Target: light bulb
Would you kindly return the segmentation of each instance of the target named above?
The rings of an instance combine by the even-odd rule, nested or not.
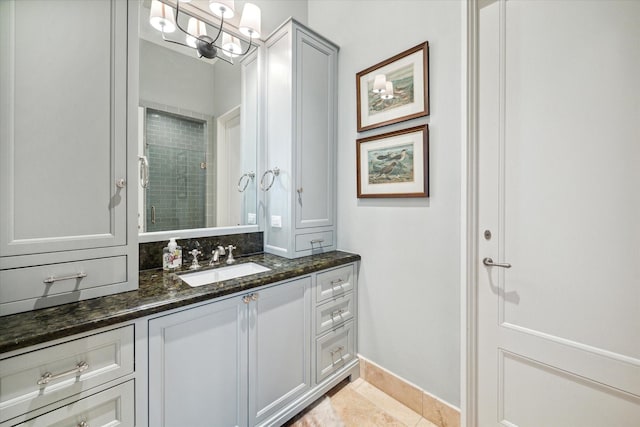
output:
[[[232,18],[235,14],[235,7],[234,0],[211,0],[209,3],[209,8],[215,15],[219,17],[223,17],[224,19],[228,19]]]
[[[379,94],[385,92],[386,88],[386,76],[383,74],[379,74],[375,76],[374,84],[372,89],[373,93]]]
[[[222,45],[223,53],[227,56],[232,58],[238,56],[242,51],[240,41],[237,37],[232,36],[226,33],[223,33],[222,38]]]
[[[166,33],[173,33],[176,29],[175,18],[173,8],[157,0],[152,0],[150,15],[150,24],[157,30]]]
[[[240,22],[239,29],[241,33],[251,38],[259,38],[261,30],[261,11],[259,7],[251,3],[245,3]]]
[[[394,98],[393,85],[392,81],[387,81],[384,93],[381,94],[381,98],[385,100],[388,100]]]
[[[196,19],[192,17],[188,21],[188,33],[191,35],[187,35],[186,39],[186,43],[190,46],[196,49],[196,41],[200,36],[207,35],[205,23]]]

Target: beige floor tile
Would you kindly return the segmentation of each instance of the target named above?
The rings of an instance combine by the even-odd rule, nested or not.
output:
[[[416,425],[416,427],[439,427],[436,425],[429,421],[424,418],[421,418],[419,422]]]
[[[351,382],[349,386],[353,389],[356,390],[363,384],[366,384],[366,382],[363,378],[359,378],[352,382]]]
[[[345,427],[378,427],[382,426],[389,427],[405,427],[405,424],[396,419],[378,407],[348,386],[346,386],[331,397],[331,404],[344,423]]]
[[[373,403],[378,408],[386,412],[403,423],[408,426],[415,426],[422,417],[422,416],[414,411],[370,384],[363,381],[355,391],[363,396]]]

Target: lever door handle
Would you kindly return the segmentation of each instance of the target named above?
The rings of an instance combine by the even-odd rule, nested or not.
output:
[[[512,267],[511,264],[507,263],[494,263],[494,260],[493,262],[492,258],[487,257],[483,259],[483,264],[486,266],[495,267],[510,268]]]

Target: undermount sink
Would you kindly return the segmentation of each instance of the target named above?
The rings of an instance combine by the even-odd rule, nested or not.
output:
[[[261,265],[251,262],[247,263],[232,265],[218,268],[179,275],[180,278],[191,287],[196,287],[232,279],[259,273],[269,271],[270,269]]]

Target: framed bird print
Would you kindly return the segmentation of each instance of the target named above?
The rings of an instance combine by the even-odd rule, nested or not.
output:
[[[428,197],[429,146],[428,139],[428,124],[356,140],[357,146],[356,152],[357,160],[357,198]]]
[[[357,104],[357,131],[361,132],[415,118],[429,115],[429,46],[427,41],[394,56],[356,74]]]

